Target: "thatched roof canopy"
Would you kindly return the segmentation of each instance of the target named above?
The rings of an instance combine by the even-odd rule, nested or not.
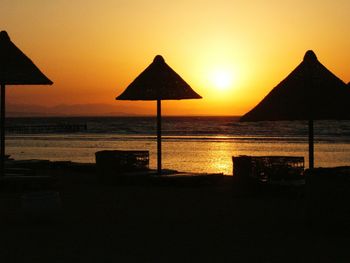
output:
[[[152,63],[129,85],[123,93],[116,98],[118,100],[169,100],[192,99],[203,98],[193,90],[173,69],[166,64],[162,56],[157,55]]]
[[[280,83],[253,109],[242,117],[241,121],[285,120],[332,119],[350,119],[349,103],[350,101],[350,87],[337,77],[319,62],[314,52],[310,50],[306,52],[303,61]]]
[[[52,81],[47,78],[34,64],[21,50],[17,48],[15,44],[11,41],[6,31],[1,31],[0,34],[0,84],[21,85],[48,84],[52,84]]]

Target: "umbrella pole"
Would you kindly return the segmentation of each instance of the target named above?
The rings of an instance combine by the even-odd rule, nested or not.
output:
[[[0,164],[0,168],[1,176],[5,175],[4,174],[5,154],[5,84],[1,84],[1,111],[0,130],[0,136],[1,146],[0,153],[1,157]]]
[[[309,134],[309,169],[313,169],[314,167],[314,124],[312,119],[310,119],[309,122],[308,126]]]
[[[161,157],[162,159],[161,148],[161,100],[159,99],[157,99],[157,171],[158,175],[161,175],[162,169],[162,162]]]

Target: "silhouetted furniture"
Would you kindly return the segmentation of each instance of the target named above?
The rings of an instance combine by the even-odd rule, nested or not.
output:
[[[6,85],[50,85],[54,83],[46,77],[33,63],[10,39],[6,31],[0,31],[0,85],[1,89],[0,104],[0,176],[4,176],[5,160],[5,97],[6,93],[5,89]]]
[[[316,55],[312,50],[308,50],[305,55],[303,61],[282,81],[254,108],[240,118],[240,121],[255,121],[308,120],[309,162],[309,168],[314,168],[314,120],[350,120],[350,113],[348,104],[350,99],[350,90],[344,82],[332,73],[323,65],[318,60]]]
[[[105,181],[109,181],[115,179],[115,177],[121,177],[126,176],[128,172],[143,171],[149,170],[149,151],[132,151],[110,150],[103,150],[95,153],[96,159],[96,166],[98,174],[100,180]]]
[[[193,90],[170,66],[166,64],[164,58],[158,54],[152,62],[126,89],[126,90],[115,99],[120,100],[144,100],[148,101],[153,100],[157,101],[157,171],[158,175],[162,175],[162,154],[161,139],[162,135],[161,130],[162,123],[161,112],[161,100],[201,99],[202,97]]]
[[[268,184],[278,184],[282,185],[299,184],[305,184],[304,175],[304,157],[278,156],[237,156],[239,157],[232,156],[233,164],[233,175],[237,181],[253,181]]]

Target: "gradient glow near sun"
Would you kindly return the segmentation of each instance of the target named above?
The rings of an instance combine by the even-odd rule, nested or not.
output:
[[[215,89],[222,90],[226,90],[232,86],[233,82],[233,73],[228,70],[222,69],[217,69],[219,70],[215,70],[212,72],[210,77],[211,83]]]

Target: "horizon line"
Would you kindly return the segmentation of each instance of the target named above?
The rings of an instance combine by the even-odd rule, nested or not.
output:
[[[129,115],[36,115],[28,116],[30,115],[22,116],[9,116],[6,118],[63,118],[70,117],[74,118],[87,117],[99,117],[103,118],[118,117],[156,117],[158,116],[152,114],[148,115],[131,114]],[[165,114],[167,115],[162,115],[162,117],[233,117],[238,118],[244,115],[224,115],[226,114],[220,115],[209,115],[203,114],[183,115],[175,115],[169,114],[171,115]]]

